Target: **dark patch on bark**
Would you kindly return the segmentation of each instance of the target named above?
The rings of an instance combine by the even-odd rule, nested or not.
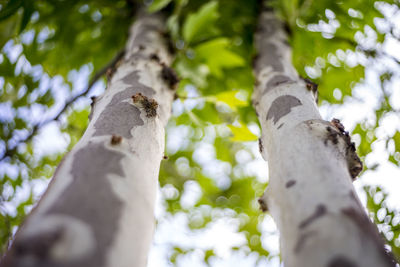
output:
[[[88,117],[90,121],[92,119],[94,108],[96,102],[96,98],[97,97],[93,96],[91,98],[91,104],[90,102],[91,109]]]
[[[296,181],[295,180],[291,180],[286,183],[286,188],[289,188],[295,185],[296,183]]]
[[[327,266],[328,267],[358,267],[358,265],[349,259],[343,256],[335,256],[334,258],[330,260]]]
[[[50,250],[61,238],[62,240],[63,229],[60,227],[55,229],[52,229],[46,232],[42,232],[19,239],[15,241],[13,251],[14,255],[17,259],[19,258],[26,257],[24,258],[30,257],[36,260],[42,260],[46,261],[49,255]]]
[[[344,208],[340,211],[355,224],[360,231],[362,239],[367,239],[373,242],[378,250],[385,261],[385,266],[395,266],[396,264],[393,256],[390,252],[385,249],[383,239],[380,235],[376,226],[372,223],[368,217],[363,211],[362,209],[357,210],[356,208],[352,207],[347,207],[349,208]],[[363,242],[365,241],[360,241]]]
[[[111,145],[117,145],[121,143],[122,141],[122,137],[117,135],[112,135],[111,140]]]
[[[151,118],[156,116],[157,114],[158,103],[153,99],[150,99],[140,93],[138,93],[132,96],[132,98],[134,103],[138,105],[145,110],[146,114],[146,117]]]
[[[258,140],[259,147],[259,151],[262,155],[263,149],[264,151],[263,143],[260,137]]]
[[[140,83],[138,71],[134,71],[120,79],[122,80],[121,81],[127,85],[131,86],[138,87],[148,90],[152,93],[150,94],[155,94],[155,91],[151,88],[144,85]]]
[[[346,135],[348,135],[348,132],[345,131],[345,127],[344,126],[340,121],[339,119],[333,118],[330,123],[340,132]]]
[[[80,264],[74,266],[105,266],[106,263],[105,258],[109,249],[114,240],[119,224],[123,203],[115,194],[107,177],[111,174],[119,176],[122,178],[125,177],[121,164],[124,155],[119,152],[109,150],[101,143],[90,143],[75,153],[71,171],[73,177],[73,181],[47,213],[50,214],[65,214],[74,217],[90,226],[96,239],[96,246],[92,254],[82,259]]]
[[[301,251],[304,246],[304,245],[308,239],[312,236],[316,234],[316,231],[311,231],[306,233],[300,234],[300,235],[296,243],[294,250],[294,251],[297,255]]]
[[[17,260],[21,257],[16,255],[21,253],[21,249],[15,248],[16,244],[25,248],[24,250],[29,254],[28,249],[27,251],[26,246],[30,246],[33,237],[29,237],[30,241],[24,242],[25,238],[23,230],[35,213],[40,206],[43,199],[45,199],[48,194],[52,189],[55,182],[54,178],[50,180],[50,181],[47,189],[34,207],[21,224],[18,229],[14,237],[14,243],[10,249],[6,254],[4,258],[1,259],[0,264],[1,267],[18,266],[15,260]],[[69,151],[62,159],[54,172],[53,177],[58,177],[58,174],[62,168],[67,157],[68,157]],[[34,247],[31,253],[36,254],[34,251]],[[48,234],[43,233],[44,236]]]
[[[299,224],[299,228],[302,229],[306,228],[308,226],[312,223],[319,218],[323,216],[327,213],[327,209],[325,205],[321,204],[317,205],[315,212],[310,216]]]
[[[118,98],[127,91],[133,91],[128,89],[123,92],[116,94],[111,102],[104,110],[100,115],[99,119],[95,122],[94,127],[96,129],[94,135],[99,136],[110,135],[116,132],[117,134],[122,136],[126,138],[131,138],[132,136],[130,130],[135,126],[145,125],[140,116],[140,112],[138,108],[127,102],[114,101],[114,99]],[[131,95],[131,93],[128,94]]]
[[[302,105],[301,101],[297,98],[293,96],[289,95],[283,95],[275,99],[271,105],[270,109],[268,111],[266,119],[268,120],[272,118],[275,125],[279,120],[281,118],[286,115],[290,113],[292,108],[297,106]]]
[[[268,207],[266,202],[261,198],[260,199],[259,197],[258,202],[260,206],[260,210],[261,208],[262,212],[266,212],[268,211]]]
[[[282,84],[289,83],[293,83],[294,81],[287,76],[286,75],[278,74],[270,79],[266,85],[266,87],[262,93],[263,95],[267,93],[278,86]]]
[[[152,53],[150,56],[150,59],[156,61],[158,63],[162,62],[161,61],[159,57],[156,53]]]
[[[287,23],[283,23],[285,24],[283,26],[285,31],[288,36],[292,36],[293,35],[292,30],[290,27],[291,26]]]
[[[165,160],[169,159],[170,158],[166,155],[164,155],[163,158]]]
[[[283,123],[281,124],[277,127],[278,130],[285,124]]]
[[[301,77],[305,82],[307,90],[312,92],[313,95],[315,100],[316,104],[318,104],[318,84],[317,84],[310,80],[306,78]]]
[[[357,177],[360,172],[362,171],[363,165],[361,161],[356,152],[355,145],[352,141],[347,147],[346,150],[346,157],[350,174],[353,180]]]
[[[273,44],[269,42],[265,44],[261,41],[261,44],[262,50],[260,50],[258,55],[255,58],[253,62],[254,62],[254,68],[256,72],[257,73],[258,73],[264,68],[267,66],[271,66],[274,72],[282,72],[284,71],[284,67],[281,60],[281,57],[278,52],[278,48]]]
[[[165,65],[162,66],[161,75],[162,79],[164,80],[171,89],[176,89],[177,85],[178,84],[180,80],[178,76],[175,71],[171,68]]]
[[[132,138],[131,129],[135,126],[145,125],[143,121],[140,117],[140,110],[136,107],[127,101],[135,94],[140,93],[144,95],[151,96],[155,94],[155,91],[151,88],[146,86],[139,82],[139,77],[136,71],[122,78],[122,81],[126,84],[132,86],[114,95],[112,99],[102,112],[94,125],[95,131],[94,136],[100,136],[116,134],[125,138]]]
[[[338,139],[339,133],[331,128],[330,126],[327,126],[326,129],[328,133],[327,135],[327,139],[325,139],[324,144],[327,145],[327,141],[330,140],[334,145],[338,144]]]
[[[166,44],[168,52],[172,55],[176,53],[176,48],[174,44],[173,39],[169,32],[168,31],[164,31],[160,33],[163,37],[165,41],[166,39]]]
[[[119,226],[123,203],[115,194],[107,178],[110,173],[121,177],[125,177],[120,163],[124,155],[118,152],[109,150],[105,148],[103,143],[89,143],[84,147],[75,152],[71,168],[72,182],[62,193],[53,205],[44,215],[64,215],[72,217],[88,225],[93,232],[96,241],[95,246],[90,253],[72,261],[67,261],[59,262],[49,258],[49,253],[57,242],[63,242],[64,234],[64,226],[56,227],[45,232],[41,231],[36,235],[27,236],[21,235],[16,239],[12,249],[7,254],[7,259],[3,262],[1,266],[10,266],[21,267],[28,266],[55,267],[72,267],[76,266],[95,267],[99,267],[106,266],[106,256],[115,239],[115,234]],[[55,179],[63,179],[56,175]]]

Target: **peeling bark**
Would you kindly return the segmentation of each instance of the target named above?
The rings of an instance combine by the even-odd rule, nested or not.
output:
[[[80,141],[59,165],[49,188],[37,206],[17,232],[13,245],[0,265],[20,267],[73,266],[98,267],[107,266],[113,267],[146,266],[148,250],[152,239],[155,221],[153,215],[160,162],[163,158],[164,148],[164,128],[169,117],[174,93],[171,89],[178,82],[175,76],[166,81],[165,69],[172,62],[163,33],[164,21],[157,15],[141,15],[132,27],[124,58],[118,65],[110,78],[108,88],[103,95],[93,100],[89,126]],[[136,103],[134,96],[141,96]]]
[[[362,166],[349,135],[338,120],[322,121],[315,101],[317,86],[309,81],[300,78],[291,63],[291,51],[287,45],[284,28],[271,11],[263,11],[260,17],[258,30],[255,36],[255,45],[259,53],[254,62],[254,73],[257,80],[253,97],[253,104],[257,112],[262,129],[262,136],[260,142],[264,159],[268,156],[269,172],[269,185],[259,202],[263,211],[267,206],[276,223],[280,232],[281,254],[286,267],[335,266],[361,266],[365,267],[386,266],[395,266],[394,262],[384,249],[384,244],[376,228],[369,219],[354,192],[352,180],[361,170]]]

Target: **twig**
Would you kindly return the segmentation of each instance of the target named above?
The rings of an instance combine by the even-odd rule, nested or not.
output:
[[[63,108],[55,116],[37,124],[33,126],[32,130],[26,137],[19,140],[17,142],[12,148],[8,148],[6,143],[6,148],[4,154],[0,158],[0,162],[4,160],[5,158],[10,157],[14,154],[17,148],[21,143],[25,143],[31,140],[36,134],[40,128],[53,121],[58,120],[61,116],[75,101],[81,97],[86,96],[95,83],[105,74],[107,73],[107,70],[115,66],[116,63],[124,56],[125,52],[124,50],[121,50],[110,62],[97,72],[95,74],[91,79],[89,83],[87,88],[83,91],[69,99],[69,100],[65,102]]]

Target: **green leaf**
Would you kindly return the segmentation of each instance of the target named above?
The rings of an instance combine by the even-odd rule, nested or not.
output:
[[[29,22],[32,15],[34,11],[34,1],[24,1],[23,8],[23,12],[20,26],[19,33],[21,33],[26,27]]]
[[[236,110],[237,107],[244,107],[248,105],[247,101],[243,101],[243,100],[237,98],[236,96],[239,91],[238,90],[235,90],[231,91],[226,91],[219,93],[215,95],[217,101],[220,101],[225,103],[230,106],[233,110]]]
[[[243,66],[245,62],[243,58],[237,54],[233,52],[228,49],[230,43],[227,38],[217,38],[202,44],[198,45],[195,49],[196,56],[201,60],[205,61],[211,73],[218,77],[222,76],[222,68],[231,68]]]
[[[2,48],[7,41],[11,39],[16,32],[16,28],[17,28],[19,21],[19,17],[17,13],[16,15],[0,23],[0,49]]]
[[[248,141],[254,141],[258,139],[258,137],[249,130],[247,126],[241,123],[239,124],[242,126],[238,127],[233,125],[226,125],[229,127],[233,134],[233,137],[229,138],[233,141],[243,142]]]
[[[344,65],[340,67],[336,67],[331,65],[324,70],[319,86],[319,97],[332,103],[343,102],[343,96],[352,95],[352,88],[359,82],[363,79],[364,75],[364,66],[360,65],[351,68]],[[338,100],[333,97],[333,92],[336,88],[340,89],[342,95],[342,99]]]
[[[395,152],[400,152],[400,132],[398,131],[397,131],[392,138],[394,140],[395,146]]]
[[[23,4],[23,0],[10,0],[6,6],[0,10],[0,21],[5,19],[11,16],[18,11],[18,10]]]
[[[172,0],[156,0],[152,2],[152,4],[148,7],[148,11],[152,13],[160,10],[167,6]]]
[[[184,23],[183,28],[183,34],[184,40],[188,43],[198,41],[216,33],[217,31],[215,27],[213,26],[214,22],[218,19],[219,15],[218,10],[218,3],[215,1],[211,1],[201,7],[197,13],[192,14],[188,15],[188,16]]]

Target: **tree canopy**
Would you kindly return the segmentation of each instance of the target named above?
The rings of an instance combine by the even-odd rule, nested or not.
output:
[[[90,106],[90,96],[98,95],[106,87],[107,73],[123,50],[131,23],[135,20],[136,11],[144,6],[148,12],[165,12],[171,50],[175,53],[174,68],[181,79],[173,106],[173,115],[167,127],[165,159],[162,163],[160,174],[160,199],[158,207],[159,229],[175,224],[180,225],[196,239],[199,234],[213,231],[222,224],[239,240],[223,246],[230,251],[260,261],[276,260],[279,254],[267,244],[274,233],[266,231],[271,219],[259,210],[257,199],[268,184],[267,170],[260,167],[262,160],[258,150],[259,125],[251,103],[251,95],[255,81],[252,72],[252,63],[254,55],[253,38],[261,1],[251,0],[214,0],[210,1],[188,0],[157,0],[141,3],[131,0],[98,0],[94,1],[68,0],[1,0],[0,6],[0,244],[2,253],[6,250],[10,238],[39,197],[61,158],[79,139],[87,125]],[[400,70],[400,57],[394,50],[399,47],[400,30],[399,19],[400,2],[367,0],[347,1],[271,0],[267,2],[285,23],[293,53],[293,63],[301,77],[318,84],[319,98],[318,102],[325,118],[330,120],[334,115],[341,119],[357,140],[357,150],[364,163],[364,171],[356,185],[363,196],[371,215],[396,256],[400,257],[400,224],[399,205],[388,204],[387,200],[390,196],[381,185],[378,176],[389,168],[396,170],[400,164],[400,106],[398,89]],[[223,254],[216,244],[198,245],[200,241],[187,244],[178,240],[165,240],[160,233],[160,242],[164,244],[166,261],[177,264],[180,258],[196,257],[211,265],[216,264]]]

